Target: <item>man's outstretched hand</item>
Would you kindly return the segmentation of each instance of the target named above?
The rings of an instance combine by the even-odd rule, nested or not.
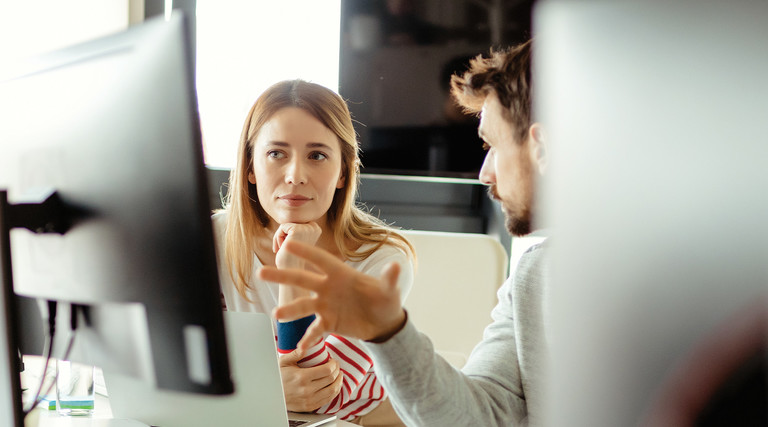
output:
[[[299,298],[290,303],[277,307],[273,313],[278,320],[289,321],[315,314],[316,318],[298,344],[299,349],[306,350],[327,332],[368,340],[379,341],[385,340],[401,329],[407,317],[401,305],[397,280],[401,267],[395,263],[388,265],[380,279],[361,273],[323,250],[296,241],[285,241],[282,249],[305,260],[322,273],[293,269],[279,269],[272,267],[262,267],[258,272],[258,277],[263,280],[296,286],[312,291],[315,295]]]

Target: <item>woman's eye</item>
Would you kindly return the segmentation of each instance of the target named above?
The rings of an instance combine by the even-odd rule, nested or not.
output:
[[[273,150],[267,152],[267,156],[272,159],[281,159],[285,157],[284,153],[283,153],[280,151]]]
[[[327,159],[327,157],[324,153],[320,152],[313,152],[309,155],[309,159],[314,160],[323,160]]]

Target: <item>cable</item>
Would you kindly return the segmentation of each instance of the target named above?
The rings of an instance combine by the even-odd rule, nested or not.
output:
[[[52,354],[55,333],[56,301],[48,301],[49,315],[49,342],[41,382],[36,395],[31,406],[23,412],[25,417],[35,409],[39,405],[42,400],[41,393],[43,387],[45,383],[45,375],[47,371]],[[62,359],[67,360],[73,347],[74,340],[76,335],[75,332],[77,328],[77,309],[82,307],[75,304],[70,304],[70,326],[71,328],[69,341]],[[42,396],[48,395],[56,382],[54,378]]]
[[[25,410],[25,414],[32,410],[42,399],[40,399],[41,392],[45,384],[46,374],[48,370],[49,364],[52,354],[53,340],[53,336],[49,336],[49,340],[45,344],[45,346],[43,354],[45,358],[45,362],[43,367],[39,386],[37,387],[37,391],[34,398],[32,400],[34,403],[32,407]]]
[[[32,400],[33,403],[31,407],[24,411],[25,416],[27,414],[37,406],[41,400],[40,398],[41,392],[45,384],[45,381],[52,354],[56,327],[57,301],[51,300],[47,300],[48,312],[48,339],[45,343],[43,354],[45,361],[40,380],[40,384],[37,388],[37,392]]]

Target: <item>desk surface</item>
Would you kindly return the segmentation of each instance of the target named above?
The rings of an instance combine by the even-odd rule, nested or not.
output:
[[[113,418],[112,412],[108,398],[102,394],[96,393],[95,397],[94,412],[92,416],[84,417],[76,417],[60,416],[56,411],[38,408],[31,413],[25,420],[25,427],[148,427],[147,424],[134,420]],[[42,366],[39,361],[27,356],[24,361],[28,368],[21,376],[22,383],[28,385],[39,384],[39,376],[33,374],[42,370]],[[354,426],[356,425],[339,419],[325,424],[321,427],[343,427]],[[49,367],[46,381],[52,380],[54,371]]]
[[[147,424],[134,420],[120,419],[113,419],[108,399],[105,397],[97,394],[94,414],[90,417],[71,417],[61,416],[54,410],[37,409],[30,414],[25,423],[25,427],[148,427]],[[355,424],[341,420],[338,420],[323,424],[323,427],[342,427],[355,426]]]
[[[112,418],[108,400],[102,396],[97,396],[94,415],[91,417],[68,417],[58,415],[55,410],[49,410],[37,409],[30,414],[25,422],[25,427],[148,427],[147,424],[138,421],[125,419],[116,419]],[[340,420],[336,420],[322,425],[325,427],[342,427],[355,426],[355,424]]]
[[[148,427],[146,424],[132,420],[127,420],[100,418],[54,417],[44,417],[36,419],[30,419],[25,422],[25,427]],[[323,427],[341,427],[354,426],[356,425],[345,421],[338,420],[323,424]]]

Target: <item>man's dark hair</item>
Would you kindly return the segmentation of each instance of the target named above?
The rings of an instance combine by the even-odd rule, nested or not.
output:
[[[531,39],[522,44],[502,50],[491,50],[489,57],[478,56],[471,60],[469,70],[462,75],[453,75],[451,79],[451,92],[459,104],[468,112],[475,114],[479,113],[486,98],[492,92],[496,93],[501,104],[505,109],[506,118],[511,121],[515,129],[517,142],[522,143],[525,139],[529,128],[532,123],[531,102]]]

